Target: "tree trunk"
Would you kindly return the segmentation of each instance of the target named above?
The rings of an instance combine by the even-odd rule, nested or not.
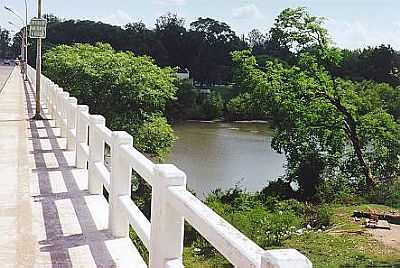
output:
[[[350,112],[341,104],[340,100],[334,98],[330,96],[325,92],[317,92],[317,95],[326,99],[344,116],[345,127],[344,129],[346,133],[352,144],[355,153],[360,165],[362,169],[363,175],[365,176],[367,188],[371,189],[376,183],[375,179],[373,175],[370,167],[364,157],[363,147],[358,136],[356,122]]]
[[[364,175],[366,179],[366,184],[368,189],[371,189],[375,184],[375,178],[373,177],[371,169],[366,161],[364,157],[363,151],[363,147],[360,142],[358,138],[358,136],[356,130],[351,127],[349,127],[348,123],[345,118],[346,129],[346,133],[351,141],[354,150],[357,158],[361,166]]]

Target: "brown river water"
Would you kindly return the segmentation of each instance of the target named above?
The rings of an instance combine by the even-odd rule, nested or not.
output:
[[[192,189],[200,198],[204,198],[205,195],[218,188],[225,190],[234,187],[237,183],[248,191],[253,192],[258,191],[265,187],[269,181],[274,180],[284,174],[285,157],[272,150],[271,146],[271,137],[273,133],[268,124],[262,123],[238,123],[210,122],[186,122],[175,125],[174,129],[178,139],[176,144],[171,153],[167,163],[172,163],[176,165],[187,174],[188,188]]]

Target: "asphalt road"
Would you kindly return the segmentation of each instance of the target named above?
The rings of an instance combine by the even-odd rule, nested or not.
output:
[[[0,64],[0,93],[3,88],[5,84],[5,83],[9,77],[14,67],[15,66],[11,66],[5,65]]]

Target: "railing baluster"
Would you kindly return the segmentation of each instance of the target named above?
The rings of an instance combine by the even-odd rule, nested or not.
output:
[[[54,83],[50,89],[49,98],[48,109],[49,107],[49,114],[50,114],[52,119],[55,119],[55,111],[54,107],[55,103],[55,98],[56,86]]]
[[[128,216],[119,200],[120,196],[126,195],[130,196],[131,192],[131,182],[132,170],[128,160],[122,157],[121,146],[126,145],[132,146],[133,142],[132,136],[125,132],[121,131],[112,132],[112,134],[111,173],[111,181],[109,201],[109,227],[113,235],[117,237],[128,237],[129,233],[129,221]]]
[[[95,175],[95,163],[104,162],[104,148],[105,142],[103,138],[95,129],[95,125],[105,126],[105,118],[100,115],[91,115],[89,121],[89,150],[88,173],[88,189],[90,194],[102,194],[103,186],[100,181]]]
[[[76,128],[76,124],[77,106],[77,99],[73,97],[72,97],[68,99],[70,104],[67,110],[67,150],[75,150],[75,144],[76,146],[75,138],[72,134],[71,131],[72,131]]]
[[[63,92],[60,99],[61,105],[62,105],[61,110],[61,124],[60,129],[61,127],[60,133],[61,131],[61,137],[67,137],[67,130],[68,132],[67,125],[63,121],[67,119],[67,115],[69,106],[68,104],[69,94],[68,92]]]
[[[55,125],[56,127],[60,127],[62,123],[60,121],[60,115],[62,108],[61,100],[61,96],[63,92],[63,89],[58,87],[56,88],[55,97]]]
[[[84,118],[81,117],[83,117],[82,113],[87,113],[87,115],[89,111],[89,107],[85,105],[78,105],[77,108],[77,116],[76,137],[76,159],[75,163],[77,168],[86,168],[86,158],[84,157],[84,153],[79,145],[80,144],[82,143],[87,144],[88,138],[88,124]]]
[[[149,268],[163,268],[170,267],[170,263],[182,263],[184,224],[184,219],[181,213],[180,213],[169,203],[168,198],[169,195],[168,190],[169,187],[179,187],[186,188],[186,175],[176,167],[173,165],[155,165],[155,177],[153,180],[152,197],[150,245]]]

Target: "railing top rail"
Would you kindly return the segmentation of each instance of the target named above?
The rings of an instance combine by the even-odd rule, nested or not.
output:
[[[196,229],[220,252],[233,264],[238,267],[260,267],[261,260],[261,256],[264,252],[264,250],[240,232],[188,191],[178,187],[170,187],[169,189],[171,196],[171,203],[184,217]]]
[[[131,146],[126,145],[122,145],[124,146],[121,146],[121,151],[128,160],[130,164],[134,171],[138,173],[142,178],[144,178],[147,183],[152,186],[154,182],[153,183],[154,173],[154,169],[156,165],[150,160],[147,158],[141,153]]]
[[[94,131],[97,131],[98,134],[100,134],[104,141],[110,146],[111,146],[111,142],[112,132],[110,129],[105,126],[101,125],[95,125],[95,127]]]

